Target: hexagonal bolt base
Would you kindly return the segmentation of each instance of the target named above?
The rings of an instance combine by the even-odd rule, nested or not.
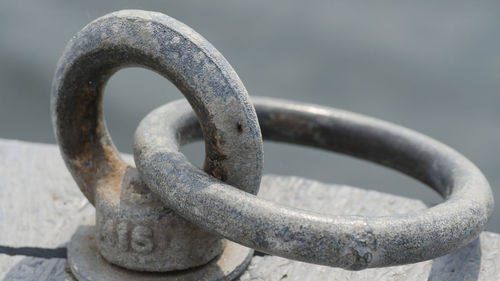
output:
[[[175,271],[164,273],[157,273],[133,271],[114,265],[108,262],[100,255],[95,242],[95,225],[81,225],[74,234],[68,246],[68,263],[73,275],[80,281],[87,280],[124,280],[122,281],[133,280],[155,281],[159,280],[166,281],[178,281],[182,280],[186,281],[197,280],[207,281],[216,280],[233,280],[238,277],[244,272],[251,260],[253,255],[253,250],[232,242],[224,240],[225,245],[222,254],[207,264],[199,267],[181,271]]]

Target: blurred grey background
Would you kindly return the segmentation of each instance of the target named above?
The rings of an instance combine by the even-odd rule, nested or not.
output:
[[[107,13],[122,9],[141,9],[159,11],[186,23],[208,39],[231,63],[251,95],[268,96],[319,104],[345,109],[397,123],[419,131],[451,146],[472,160],[487,176],[496,195],[496,202],[500,202],[500,164],[497,147],[500,143],[500,2],[496,1],[319,1],[99,1],[41,1],[37,0],[15,1],[2,0],[0,7],[0,137],[47,143],[55,143],[50,119],[49,102],[51,82],[57,60],[69,39],[88,22]],[[431,205],[440,201],[439,197],[427,187],[394,171],[345,156],[302,147],[265,142],[265,171],[269,173],[298,175],[326,182],[346,184],[421,199]],[[179,91],[160,75],[141,69],[124,69],[113,76],[107,87],[104,104],[107,123],[115,143],[121,152],[130,152],[135,128],[140,120],[151,110],[165,103],[182,97]],[[203,161],[203,146],[198,143],[183,148],[189,158],[198,165]],[[488,229],[500,233],[500,204],[498,203]]]

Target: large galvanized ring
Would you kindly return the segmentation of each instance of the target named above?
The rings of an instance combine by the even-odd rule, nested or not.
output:
[[[220,237],[207,232],[179,217],[151,195],[139,177],[135,168],[123,161],[113,144],[106,127],[102,110],[102,97],[104,88],[111,75],[123,67],[140,66],[157,72],[175,84],[189,102],[199,118],[206,144],[205,170],[213,176],[252,194],[256,194],[260,184],[263,156],[262,140],[255,111],[251,104],[246,90],[236,73],[222,55],[205,39],[189,27],[174,19],[160,13],[135,10],[125,10],[106,15],[90,23],[72,38],[59,61],[53,83],[51,104],[53,123],[62,156],[79,187],[91,203],[96,205],[98,241],[99,251],[111,262],[131,269],[153,271],[163,271],[183,269],[205,264],[221,253],[222,245]]]
[[[205,228],[236,242],[266,253],[302,261],[354,270],[419,262],[444,255],[473,241],[484,230],[493,208],[493,197],[488,182],[476,166],[463,156],[447,146],[412,130],[376,119],[337,109],[270,99],[253,99],[264,138],[317,147],[358,157],[398,170],[430,186],[445,198],[444,202],[423,211],[400,216],[382,217],[343,216],[327,215],[282,206],[237,189],[206,174],[188,162],[178,150],[180,145],[201,136],[193,114],[184,101],[173,102],[154,111],[144,118],[136,131],[134,153],[139,172],[153,192],[157,194],[163,202],[187,219]]]

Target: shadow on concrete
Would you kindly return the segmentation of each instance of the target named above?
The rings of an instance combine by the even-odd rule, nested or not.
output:
[[[18,255],[35,257],[44,258],[67,258],[67,250],[65,247],[51,248],[29,247],[17,247],[1,246],[0,244],[0,254],[5,254],[10,256],[14,256]]]

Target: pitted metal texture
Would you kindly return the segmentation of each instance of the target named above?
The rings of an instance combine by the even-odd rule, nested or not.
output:
[[[251,104],[246,90],[236,73],[225,59],[207,40],[187,26],[174,19],[160,13],[135,10],[125,10],[106,15],[95,20],[86,26],[71,39],[58,63],[52,87],[51,109],[55,132],[64,161],[81,190],[97,210],[97,245],[102,255],[110,262],[130,269],[146,271],[165,271],[185,269],[205,264],[221,253],[222,245],[220,237],[202,229],[178,216],[151,194],[148,188],[139,177],[136,169],[121,159],[107,131],[102,110],[102,96],[107,80],[119,69],[130,66],[141,66],[156,72],[170,80],[183,94],[198,116],[206,143],[205,171],[215,177],[252,194],[257,193],[261,176],[263,152],[261,136],[255,111]]]
[[[335,216],[296,209],[267,201],[233,187],[214,178],[192,165],[179,151],[180,145],[201,137],[201,133],[194,115],[185,101],[177,101],[158,108],[143,119],[135,134],[134,156],[139,172],[152,191],[168,206],[185,218],[204,228],[217,233],[233,241],[266,253],[302,261],[354,270],[413,263],[436,258],[464,246],[475,239],[485,227],[493,209],[493,198],[489,184],[477,167],[463,156],[451,148],[417,132],[383,121],[346,111],[325,107],[264,98],[254,98],[254,103],[264,138],[316,147],[357,157],[400,171],[426,184],[440,193],[445,201],[425,210],[404,215],[383,217]]]

